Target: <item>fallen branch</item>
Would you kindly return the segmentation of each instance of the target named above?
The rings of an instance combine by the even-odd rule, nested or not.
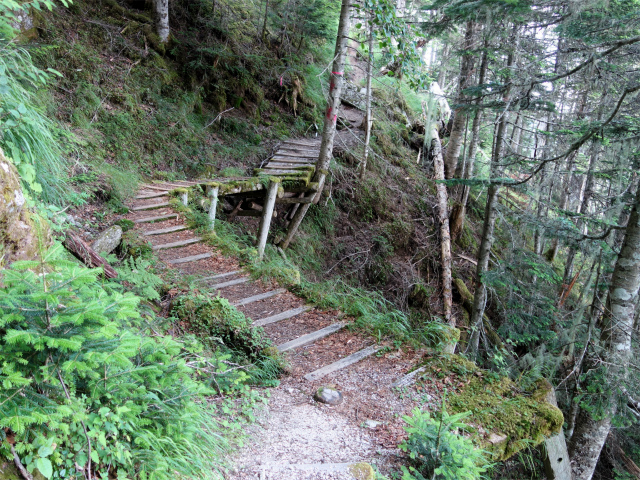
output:
[[[116,271],[94,250],[75,233],[71,232],[68,232],[63,245],[86,265],[92,268],[103,267],[104,274],[106,278],[116,278],[118,275]]]
[[[14,463],[21,474],[26,480],[33,480],[33,476],[27,471],[21,462],[19,457],[15,449],[13,444],[10,444],[10,449],[14,459]]]
[[[234,107],[232,107],[228,109],[221,112],[210,122],[205,126],[205,129],[209,127],[214,123],[221,118],[223,114],[228,112],[234,109]]]

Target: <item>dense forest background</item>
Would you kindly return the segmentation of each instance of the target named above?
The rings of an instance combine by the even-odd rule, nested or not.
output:
[[[282,138],[319,136],[324,129],[338,128],[322,199],[310,207],[286,251],[275,248],[287,236],[287,217],[276,218],[272,243],[263,262],[254,261],[250,222],[219,222],[217,247],[251,264],[256,274],[294,284],[299,295],[354,317],[358,329],[412,348],[428,347],[463,356],[500,377],[509,377],[525,395],[542,377],[552,382],[564,420],[563,429],[575,479],[640,478],[640,408],[637,352],[640,323],[639,106],[640,3],[635,0],[438,0],[432,1],[228,0],[78,0],[71,2],[0,0],[0,163],[5,173],[1,183],[0,372],[0,454],[48,478],[107,478],[197,476],[222,471],[223,452],[236,447],[213,419],[223,418],[238,437],[260,397],[250,386],[274,386],[283,367],[260,335],[247,327],[229,304],[192,295],[186,279],[168,278],[133,237],[110,260],[120,275],[111,281],[69,259],[59,244],[71,228],[94,234],[127,212],[126,202],[144,179],[229,178],[245,175],[270,156]],[[329,127],[325,110],[333,85],[332,64],[340,54],[339,15],[349,10],[343,102],[364,112],[358,129],[346,113]],[[541,449],[532,449],[490,469],[494,478],[544,478]],[[195,305],[216,327],[223,346],[208,343],[202,329],[176,333],[175,326]],[[186,294],[167,311],[162,302],[174,287]],[[200,400],[223,393],[226,400],[209,404]]]

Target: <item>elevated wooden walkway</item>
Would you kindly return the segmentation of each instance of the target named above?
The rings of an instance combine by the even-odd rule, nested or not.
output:
[[[317,192],[320,186],[312,181],[315,173],[320,151],[321,139],[313,139],[287,140],[282,142],[274,155],[259,167],[254,169],[254,176],[183,181],[160,182],[143,186],[152,192],[136,198],[145,199],[160,197],[164,193],[175,192],[180,194],[184,205],[188,203],[190,189],[201,188],[210,199],[209,216],[211,227],[214,228],[218,207],[219,197],[226,197],[232,207],[228,213],[230,218],[237,216],[250,216],[261,217],[258,235],[258,247],[259,257],[263,256],[271,220],[275,214],[275,204],[289,204],[297,208],[298,204],[312,202],[315,196],[304,194]]]

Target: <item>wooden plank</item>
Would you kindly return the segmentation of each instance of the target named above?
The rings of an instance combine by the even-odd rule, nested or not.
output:
[[[237,216],[262,217],[262,211],[254,210],[241,210],[236,213]],[[277,211],[273,210],[272,218],[276,218],[277,216]]]
[[[141,188],[145,189],[160,190],[164,192],[165,194],[172,190],[171,188],[166,188],[153,185],[145,185]]]
[[[135,207],[134,207],[130,210],[135,211],[139,211],[156,209],[164,207],[169,206],[169,202],[163,202],[161,203],[160,203]]]
[[[304,376],[305,379],[309,381],[315,381],[327,375],[356,363],[365,358],[375,353],[383,347],[378,346],[370,346],[335,362],[312,372]]]
[[[247,304],[266,299],[280,294],[286,292],[286,289],[281,288],[264,293],[256,295],[251,296],[231,303],[235,307],[247,305]]]
[[[303,204],[312,203],[315,197],[316,196],[309,196],[307,197],[290,197],[278,199],[276,201],[277,204]]]
[[[278,150],[274,156],[294,158],[307,158],[318,159],[319,155],[319,151],[317,154],[314,152],[308,152],[300,153]]]
[[[293,309],[271,316],[260,319],[252,323],[253,326],[263,326],[293,317],[305,312],[313,308],[312,306],[304,306]]]
[[[148,236],[155,235],[159,235],[181,231],[188,229],[189,228],[185,225],[180,225],[176,226],[170,227],[164,229],[160,229],[147,232],[143,232],[143,235]]]
[[[173,181],[154,181],[154,183],[160,185],[160,184],[175,185],[179,187],[181,187],[194,186],[199,184],[200,183],[195,181],[179,180],[175,180]]]
[[[218,289],[222,289],[227,287],[244,283],[248,282],[251,278],[247,276],[240,278],[216,284],[210,285],[208,285],[210,288],[218,290]]]
[[[150,223],[154,222],[168,219],[177,218],[178,214],[174,213],[170,214],[152,217],[145,217],[141,219],[134,220],[134,223]]]
[[[212,276],[204,277],[198,280],[201,281],[217,280],[219,279],[224,278],[235,275],[242,272],[242,270],[234,270],[234,271],[217,274]]]
[[[337,323],[314,332],[307,334],[285,343],[281,344],[276,347],[281,353],[316,341],[332,334],[344,327],[345,323]]]
[[[156,193],[142,194],[139,195],[133,198],[137,199],[148,199],[165,196],[168,194],[165,192],[157,192]]]
[[[321,140],[312,140],[308,141],[300,140],[286,140],[282,142],[282,145],[290,145],[308,147],[317,147],[319,148],[321,144]]]
[[[262,167],[263,169],[272,170],[290,171],[294,173],[297,173],[301,171],[296,169],[298,168],[294,166],[278,165],[277,165],[268,164]]]
[[[415,382],[418,375],[426,370],[426,367],[421,367],[417,369],[402,377],[393,383],[391,384],[391,388],[402,387],[408,386]]]
[[[267,165],[262,168],[273,168],[294,169],[298,169],[301,167],[315,167],[315,163],[293,163],[278,161],[270,161]]]
[[[293,174],[299,174],[303,175],[308,173],[306,171],[290,170],[283,170],[279,169],[277,170],[273,170],[268,172],[269,175],[284,176],[289,176]]]
[[[153,250],[157,250],[173,248],[179,247],[196,243],[200,242],[203,239],[199,237],[195,237],[193,238],[179,241],[163,244],[156,245],[152,247]]]
[[[298,157],[280,156],[276,155],[270,159],[268,163],[275,162],[285,163],[292,164],[301,164],[305,165],[310,164],[314,165],[317,161],[317,157]]]
[[[172,264],[179,264],[191,262],[212,257],[214,255],[211,253],[202,253],[204,254],[200,254],[187,257],[170,260],[167,261],[167,263]]]

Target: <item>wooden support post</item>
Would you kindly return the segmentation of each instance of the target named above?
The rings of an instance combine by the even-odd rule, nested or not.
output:
[[[266,198],[265,200],[263,212],[258,233],[258,252],[259,260],[263,258],[271,221],[279,188],[280,179],[272,178],[269,184]]]
[[[187,206],[188,204],[188,191],[183,191],[185,192],[181,192],[181,200],[184,206]]]
[[[211,201],[211,202],[208,214],[209,219],[210,227],[213,231],[214,227],[218,200],[219,186],[209,186],[207,193]]]

